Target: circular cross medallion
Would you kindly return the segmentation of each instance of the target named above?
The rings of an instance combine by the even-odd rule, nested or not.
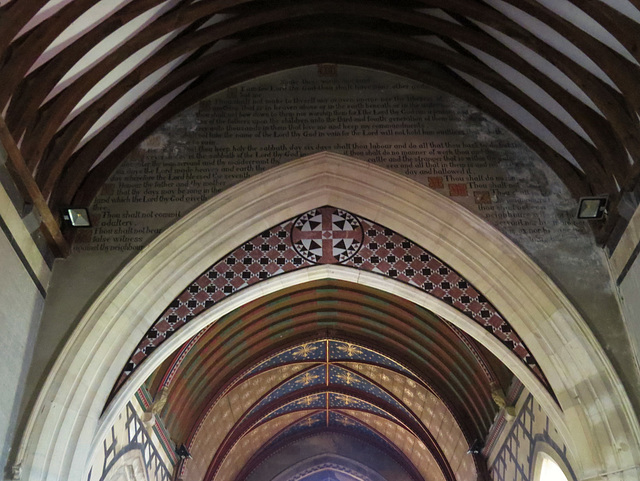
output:
[[[343,210],[330,207],[314,209],[298,217],[293,224],[291,234],[292,243],[297,252],[308,261],[319,264],[332,264],[345,262],[356,254],[362,244],[363,238],[363,229],[358,219],[353,215]]]

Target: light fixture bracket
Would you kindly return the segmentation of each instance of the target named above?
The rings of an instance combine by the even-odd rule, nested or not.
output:
[[[606,217],[609,197],[605,194],[600,196],[593,196],[581,197],[579,200],[576,218],[580,220],[600,220]]]
[[[65,224],[70,227],[77,228],[88,228],[92,227],[88,209],[84,207],[67,207],[62,209],[62,218]]]

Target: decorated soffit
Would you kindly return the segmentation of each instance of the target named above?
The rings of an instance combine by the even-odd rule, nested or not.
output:
[[[210,469],[204,479],[209,480],[244,480],[245,474],[255,469],[265,460],[280,450],[292,445],[303,438],[313,436],[321,431],[330,435],[346,435],[356,438],[359,443],[365,443],[374,446],[399,463],[409,472],[416,481],[444,481],[448,479],[456,479],[454,473],[449,473],[449,478],[443,475],[441,467],[431,451],[409,431],[383,418],[370,413],[366,414],[357,410],[348,410],[344,412],[331,412],[327,422],[320,413],[302,418],[285,430],[275,435],[273,439],[259,447],[259,443],[249,440],[239,443],[230,453],[228,457],[235,457],[239,449],[250,449],[249,456],[244,456],[245,465],[223,463],[218,470]],[[250,435],[252,440],[259,437],[261,433],[256,433],[256,436]],[[406,441],[412,438],[413,442]]]
[[[419,368],[413,372],[427,372],[430,386],[444,398],[462,410],[474,410],[478,402],[491,406],[490,385],[501,384],[495,373],[498,363],[485,361],[486,357],[464,334],[432,315],[396,297],[345,283],[319,290],[295,288],[264,299],[217,322],[186,345],[163,377],[163,385],[169,384],[180,368],[189,374],[189,382],[177,380],[190,387],[173,389],[196,407],[182,423],[180,437],[184,437],[197,418],[222,388],[257,360],[300,340],[317,338],[319,332],[333,333],[333,337],[358,340],[360,344],[374,348],[381,346],[396,353],[393,357]],[[447,303],[481,326],[508,348],[546,385],[546,380],[535,360],[509,324],[484,296],[454,270],[420,246],[390,230],[340,209],[323,207],[312,210],[260,234],[220,260],[187,286],[151,327],[132,355],[117,383],[116,390],[153,351],[178,330],[221,300],[264,279],[323,263],[341,264],[346,267],[365,270],[412,286]],[[482,432],[491,422],[491,417],[467,415],[475,421],[477,432]],[[189,352],[196,343],[200,346],[193,354]]]
[[[360,346],[332,340],[324,340],[295,347],[277,355],[258,366],[273,366],[257,373],[254,367],[250,370],[220,399],[199,426],[191,439],[190,449],[195,457],[206,456],[210,463],[197,462],[185,468],[192,473],[202,472],[207,463],[209,473],[217,472],[216,458],[212,453],[223,453],[234,446],[235,440],[250,435],[254,430],[279,418],[294,413],[304,413],[304,417],[279,433],[270,444],[276,445],[299,433],[313,429],[327,429],[339,426],[351,428],[385,446],[387,450],[397,450],[408,459],[414,458],[414,452],[421,452],[416,468],[419,472],[432,469],[434,452],[440,458],[441,470],[455,472],[445,460],[451,458],[458,470],[470,443],[445,405],[422,384],[413,380],[415,376],[403,367],[403,373],[371,362],[381,356]],[[257,400],[241,416],[237,415],[238,402],[229,402],[228,397],[239,391],[249,393],[249,398]],[[335,352],[338,358],[318,365],[301,362],[290,362],[296,358],[315,357],[321,349],[325,354]],[[283,377],[281,371],[293,366],[305,366],[305,370],[297,371],[283,382],[276,382]],[[270,381],[274,386],[268,393],[264,385],[256,387],[255,380],[260,378]],[[343,365],[353,365],[367,371],[369,377],[359,374]],[[467,460],[464,470],[474,468],[472,460]],[[343,364],[339,358],[348,357],[353,361]],[[383,359],[384,364],[396,364],[393,360]],[[377,380],[388,381],[383,387]],[[251,389],[243,389],[243,385],[250,385]],[[268,452],[268,447],[261,450]]]
[[[421,472],[434,464],[432,450],[436,450],[443,459],[449,457],[459,466],[461,457],[468,449],[470,441],[466,440],[455,419],[442,402],[409,369],[393,359],[367,348],[342,341],[325,339],[296,346],[276,354],[248,369],[229,385],[220,399],[209,412],[210,416],[202,422],[192,438],[190,449],[197,459],[208,453],[224,453],[261,426],[281,418],[294,419],[288,415],[299,413],[296,422],[273,437],[274,443],[311,428],[352,427],[362,435],[366,430],[368,438],[375,438],[390,450],[399,450],[408,459],[416,459],[416,469]],[[194,472],[216,472],[223,467],[215,466],[215,456],[209,455],[209,462],[192,467]],[[420,426],[425,427],[433,444],[430,450],[421,440]],[[244,398],[244,414],[239,414],[239,404],[237,393]],[[474,464],[468,460],[463,468],[468,470]],[[429,432],[429,424],[437,425],[435,432]],[[407,444],[407,434],[416,440]],[[445,462],[446,470],[450,472],[454,469]],[[402,439],[400,449],[394,443]],[[372,424],[366,421],[371,418],[377,420]],[[423,452],[417,458],[414,452]],[[449,427],[440,432],[442,425]],[[423,450],[415,451],[418,444]],[[355,371],[360,369],[366,376]],[[358,416],[364,417],[357,423]],[[210,435],[216,433],[215,439]]]
[[[187,444],[195,459],[184,462],[183,469],[199,474],[193,479],[228,479],[231,459],[240,459],[234,452],[241,448],[246,461],[255,464],[276,445],[268,444],[275,438],[287,443],[284,433],[291,427],[331,430],[337,427],[337,419],[351,420],[340,428],[360,437],[366,432],[390,454],[399,458],[417,474],[436,468],[445,481],[454,481],[471,469],[485,469],[474,455],[467,455],[471,445],[485,438],[497,412],[491,392],[507,390],[512,376],[495,358],[459,329],[425,309],[388,292],[345,281],[326,279],[295,285],[247,303],[208,326],[178,349],[169,361],[165,361],[147,383],[156,397],[167,392],[167,401],[161,414],[173,441]],[[544,376],[521,340],[493,305],[456,271],[413,242],[388,229],[343,210],[327,206],[316,208],[264,232],[215,263],[183,290],[147,332],[121,376],[119,384],[168,337],[221,300],[264,279],[319,264],[336,264],[363,270],[404,283],[442,300],[487,330],[516,355],[545,384]]]

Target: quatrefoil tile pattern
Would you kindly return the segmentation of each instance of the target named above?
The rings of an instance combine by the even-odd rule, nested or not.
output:
[[[285,273],[319,264],[334,263],[375,273],[413,286],[451,305],[480,325],[507,346],[544,384],[548,386],[543,374],[532,355],[517,334],[491,303],[469,282],[453,269],[428,251],[396,232],[341,209],[325,206],[310,211],[276,226],[245,242],[206,270],[189,284],[180,295],[173,300],[148,331],[131,356],[114,387],[116,391],[140,364],[162,343],[186,324],[224,298],[261,281]]]

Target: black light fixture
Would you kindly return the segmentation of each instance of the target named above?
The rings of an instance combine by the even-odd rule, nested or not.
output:
[[[67,207],[62,210],[62,217],[66,224],[72,227],[77,228],[86,228],[91,227],[91,223],[89,215],[88,209],[80,207]]]
[[[179,457],[183,458],[192,459],[192,457],[190,453],[184,444],[181,444],[176,450],[176,455],[177,453]]]
[[[481,452],[482,448],[482,444],[479,439],[476,438],[473,442],[469,447],[467,454],[478,454]]]
[[[577,214],[577,219],[584,220],[599,220],[606,216],[607,210],[608,196],[595,196],[593,197],[580,197]]]

